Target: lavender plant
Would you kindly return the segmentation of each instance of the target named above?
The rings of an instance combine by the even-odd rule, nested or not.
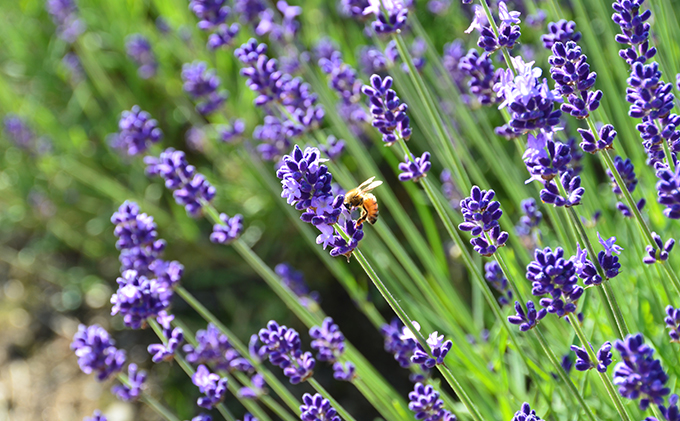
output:
[[[674,247],[680,213],[679,138],[672,74],[677,74],[678,7],[671,1],[617,0],[609,7],[583,0],[532,2],[360,0],[326,3],[249,0],[187,0],[183,8],[152,2],[140,13],[104,3],[105,16],[92,2],[48,1],[42,14],[11,4],[0,6],[8,16],[26,16],[26,29],[8,19],[6,48],[0,188],[3,192],[0,260],[11,268],[2,291],[16,298],[16,277],[54,283],[46,307],[83,321],[72,333],[73,365],[111,386],[112,395],[138,408],[145,404],[162,420],[328,420],[381,419],[474,420],[606,419],[671,421],[678,418],[676,387],[680,281]],[[88,420],[114,418],[105,405]],[[79,324],[49,325],[61,335]],[[91,416],[95,408],[83,407],[77,418]]]

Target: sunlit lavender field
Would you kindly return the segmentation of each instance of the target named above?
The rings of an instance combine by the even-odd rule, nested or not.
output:
[[[674,248],[680,216],[680,115],[676,114],[680,84],[680,6],[672,0],[290,0],[21,0],[0,5],[5,24],[0,28],[0,283],[0,420],[357,421],[369,420],[484,421],[610,420],[679,421],[680,252]]]

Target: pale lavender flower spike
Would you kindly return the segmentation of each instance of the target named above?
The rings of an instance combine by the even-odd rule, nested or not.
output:
[[[519,17],[521,13],[517,11],[509,11],[507,6],[505,2],[501,1],[498,5],[499,11],[499,17],[502,22],[508,24],[519,24],[521,21]]]

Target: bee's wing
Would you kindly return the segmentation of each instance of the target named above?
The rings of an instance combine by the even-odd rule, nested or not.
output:
[[[374,189],[382,184],[383,182],[379,180],[375,181],[374,181],[369,184],[361,189],[364,192],[368,192]]]
[[[375,178],[375,176],[373,176],[359,185],[357,188],[359,190],[364,190],[365,187],[372,183]]]

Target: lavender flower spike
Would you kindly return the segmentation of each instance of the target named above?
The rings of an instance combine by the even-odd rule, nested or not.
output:
[[[147,375],[145,371],[139,370],[136,364],[130,363],[128,367],[128,377],[129,385],[114,385],[111,390],[121,401],[132,401],[137,399],[144,388]]]
[[[503,272],[500,266],[496,261],[485,263],[485,280],[490,283],[501,295],[498,299],[499,304],[503,306],[509,303],[513,296],[512,292],[509,288],[508,281]]]
[[[576,311],[576,303],[583,293],[583,288],[577,285],[578,278],[574,261],[570,259],[564,259],[564,250],[558,247],[554,251],[547,246],[544,250],[536,249],[534,255],[535,260],[527,266],[526,278],[532,282],[532,294],[538,296],[549,294],[551,298],[542,298],[539,303],[550,313],[554,313],[561,317]]]
[[[452,421],[457,418],[447,410],[443,408],[444,403],[439,394],[431,385],[425,385],[421,383],[416,383],[413,391],[409,393],[409,409],[414,412],[416,420],[441,421]]]
[[[402,103],[395,91],[391,89],[393,80],[390,76],[383,78],[376,74],[370,77],[371,85],[364,85],[361,92],[368,97],[370,105],[370,110],[373,116],[373,120],[372,125],[378,129],[383,135],[383,141],[389,147],[397,141],[397,134],[405,140],[409,139],[411,135],[410,121],[405,112],[408,108],[406,104]]]
[[[78,358],[78,363],[82,371],[87,374],[94,372],[98,381],[102,381],[121,370],[126,358],[125,350],[118,350],[115,346],[115,341],[111,339],[107,331],[99,325],[86,326],[81,324],[73,338],[73,341],[70,346]]]
[[[643,262],[647,264],[652,264],[658,261],[667,261],[669,254],[673,248],[675,243],[675,239],[671,238],[664,243],[661,238],[656,232],[652,232],[652,237],[654,241],[654,245],[647,245],[646,248],[647,256],[643,257]]]
[[[213,227],[213,231],[210,236],[210,241],[219,244],[229,244],[240,237],[243,231],[243,215],[238,214],[230,218],[227,214],[221,213],[219,216],[221,224],[215,224]]]
[[[199,365],[192,377],[192,382],[198,387],[200,392],[204,394],[201,398],[200,396],[197,402],[199,406],[208,409],[212,409],[217,404],[222,401],[227,390],[227,378],[221,378],[218,374],[210,372],[207,367],[203,365]]]
[[[502,214],[499,202],[493,200],[495,193],[493,190],[481,190],[478,186],[473,186],[469,197],[461,200],[460,207],[465,221],[457,227],[462,231],[470,231],[473,237],[470,242],[474,247],[475,251],[484,256],[489,256],[494,254],[498,248],[504,246],[509,237],[508,233],[501,230],[498,221]]]
[[[532,410],[529,404],[525,402],[522,406],[520,410],[515,413],[511,421],[544,421],[536,414],[535,410]]]
[[[314,326],[310,329],[309,334],[312,339],[311,348],[317,351],[317,359],[321,361],[335,362],[345,352],[345,337],[340,331],[338,325],[334,323],[332,318],[326,317],[323,321],[321,326]]]
[[[520,331],[528,331],[537,325],[539,321],[547,315],[547,311],[545,308],[537,311],[533,302],[528,300],[526,304],[527,310],[525,313],[520,302],[515,300],[515,307],[516,315],[512,316],[508,316],[508,322],[520,326]]]
[[[623,341],[617,340],[614,345],[621,355],[622,361],[616,364],[614,371],[614,378],[613,383],[619,387],[618,391],[622,396],[632,400],[640,399],[639,405],[641,410],[646,410],[651,403],[658,405],[664,404],[664,396],[669,394],[670,389],[664,386],[668,380],[668,376],[663,369],[659,360],[653,358],[654,350],[644,343],[644,339],[641,333],[628,335]]]
[[[315,360],[309,352],[303,353],[301,349],[301,342],[298,332],[285,326],[281,326],[273,320],[268,323],[266,328],[261,329],[258,336],[264,345],[266,354],[271,363],[283,369],[284,373],[290,380],[291,384],[296,384],[305,381],[312,376],[315,364]]]
[[[680,343],[680,309],[675,309],[673,306],[669,305],[666,308],[666,312],[667,316],[664,320],[668,329],[670,329],[669,334],[672,342]]]
[[[452,347],[452,341],[450,340],[444,341],[444,335],[439,335],[437,331],[434,331],[426,340],[432,354],[432,358],[430,355],[419,343],[416,343],[416,348],[412,357],[411,358],[411,362],[422,365],[428,369],[433,367],[438,364],[443,364],[446,356]]]
[[[102,413],[100,410],[95,410],[93,416],[91,417],[86,417],[82,420],[85,421],[107,421],[107,419]]]
[[[606,341],[598,351],[596,355],[598,359],[597,363],[591,362],[590,357],[586,349],[573,345],[570,347],[575,353],[577,357],[575,365],[576,369],[580,371],[587,371],[593,368],[597,368],[598,372],[605,373],[608,367],[612,362],[611,343]]]
[[[129,36],[126,41],[126,50],[127,54],[138,67],[138,74],[143,79],[148,79],[152,77],[157,73],[158,63],[152,50],[149,40],[141,34],[134,34]]]
[[[399,180],[403,182],[410,180],[416,182],[427,176],[427,172],[431,169],[430,152],[424,152],[421,157],[416,157],[415,159],[411,156],[405,155],[405,162],[399,164],[399,169],[403,172],[399,174]]]
[[[129,111],[124,111],[121,115],[118,125],[119,131],[112,142],[112,146],[132,156],[144,153],[152,143],[157,143],[163,136],[162,130],[158,127],[158,123],[148,112],[142,111],[140,107],[136,105]]]
[[[369,6],[364,9],[363,15],[368,15],[373,14],[377,19],[370,24],[377,34],[384,34],[399,33],[402,28],[406,25],[408,10],[407,5],[405,0],[368,0]]]
[[[321,394],[310,395],[309,393],[305,393],[302,398],[303,403],[300,407],[300,417],[302,421],[342,421],[340,417],[337,415],[337,411],[332,407],[329,400],[324,398]]]

